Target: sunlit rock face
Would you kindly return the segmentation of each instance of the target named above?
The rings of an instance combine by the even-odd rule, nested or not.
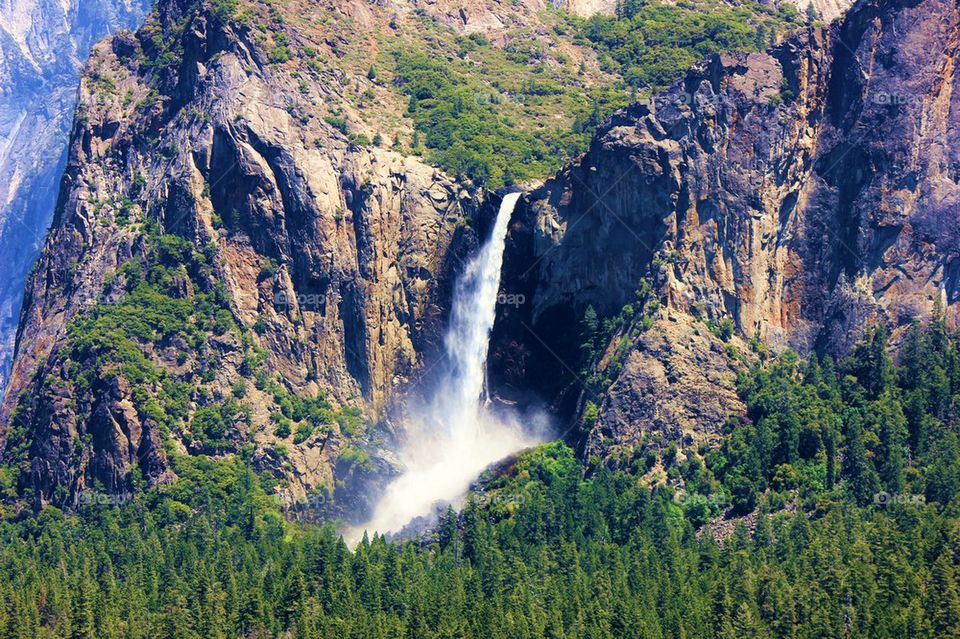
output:
[[[171,0],[160,4],[137,34],[122,32],[95,45],[79,83],[79,100],[59,200],[36,267],[27,280],[14,362],[0,416],[0,443],[17,405],[21,430],[30,434],[29,483],[41,500],[67,505],[95,481],[113,494],[130,491],[135,467],[152,483],[170,476],[156,421],[137,411],[133,385],[122,377],[89,387],[85,402],[71,372],[67,327],[102,301],[110,280],[124,263],[144,260],[144,226],[147,219],[211,255],[212,269],[202,277],[223,287],[232,319],[261,350],[264,371],[301,396],[325,395],[333,405],[360,407],[372,422],[437,349],[452,281],[477,239],[466,219],[475,219],[481,197],[420,160],[383,147],[357,145],[319,115],[330,105],[348,104],[334,71],[306,86],[269,60],[244,28],[223,23],[203,5]],[[285,458],[274,454],[281,439],[273,429],[274,398],[254,385],[239,335],[229,331],[193,348],[175,337],[143,345],[152,364],[214,396],[228,396],[234,384],[247,380],[250,423],[235,423],[235,440],[254,443],[254,465],[283,474],[298,498],[320,485],[347,489],[359,474],[377,474],[356,463],[334,476],[334,463],[349,440],[334,423],[330,437],[285,443]],[[151,50],[153,33],[169,34],[170,56]],[[192,371],[214,357],[218,363],[209,379],[199,381]],[[280,108],[277,96],[297,96],[302,112]],[[186,434],[173,444],[187,451],[192,441]],[[185,282],[176,295],[190,296],[192,287]]]
[[[23,289],[24,277],[38,254],[53,213],[59,181],[64,165],[69,129],[72,120],[80,70],[93,44],[110,31],[137,26],[151,3],[145,0],[68,0],[61,2],[46,0],[8,0],[0,5],[0,253],[3,257],[3,276],[0,280],[0,389],[6,386]]]
[[[830,22],[842,16],[853,4],[853,0],[784,0],[796,6],[799,12],[805,15],[812,21]],[[811,15],[811,7],[813,11]]]
[[[507,287],[526,296],[520,309],[503,308],[491,353],[502,393],[508,394],[534,378],[556,405],[577,418],[588,400],[601,405],[588,426],[587,449],[599,454],[609,442],[629,443],[651,430],[676,441],[718,431],[726,416],[743,410],[732,389],[737,358],[710,330],[724,323],[741,339],[757,338],[774,349],[817,350],[841,357],[870,326],[883,322],[893,329],[894,345],[912,320],[929,318],[939,303],[954,326],[960,313],[960,255],[956,224],[960,211],[960,152],[955,142],[960,120],[960,89],[956,73],[960,11],[953,0],[859,2],[840,22],[808,29],[766,53],[713,55],[663,94],[620,111],[601,126],[589,152],[518,206],[517,225],[507,250]],[[660,304],[643,331],[617,332],[598,362],[580,362],[579,320],[590,304],[604,320],[633,303],[642,279],[651,286]],[[588,370],[593,364],[609,393],[598,398],[576,393],[562,402],[562,389],[582,387],[581,382],[555,383]]]

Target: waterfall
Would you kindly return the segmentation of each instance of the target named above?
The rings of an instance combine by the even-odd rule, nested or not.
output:
[[[506,194],[503,199],[490,237],[479,252],[469,263],[457,283],[454,295],[450,321],[444,340],[449,367],[435,398],[442,406],[441,414],[451,429],[475,428],[479,426],[478,413],[482,410],[479,402],[483,392],[490,333],[494,325],[505,241],[510,218],[521,193]],[[480,435],[465,432],[461,435]]]
[[[512,193],[504,196],[490,237],[468,264],[456,284],[449,323],[444,340],[446,359],[442,377],[431,395],[421,399],[411,411],[408,437],[399,455],[405,469],[399,477],[387,486],[369,522],[347,533],[355,538],[365,530],[386,534],[398,532],[417,517],[430,516],[438,505],[457,504],[480,473],[489,465],[535,443],[535,438],[524,433],[517,420],[505,415],[493,416],[483,403],[485,373],[490,334],[494,323],[506,234],[513,210],[521,194]]]

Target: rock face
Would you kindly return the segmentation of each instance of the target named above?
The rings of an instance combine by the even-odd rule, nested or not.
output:
[[[614,0],[555,0],[553,4],[557,7],[565,10],[575,15],[583,17],[587,17],[598,14],[603,15],[615,15],[618,3]]]
[[[853,0],[790,0],[797,10],[807,17],[809,21],[820,21],[828,23],[842,16],[853,4]],[[811,7],[813,10],[813,15],[809,15]]]
[[[136,391],[127,374],[102,374],[104,366],[71,360],[70,322],[117,298],[112,284],[126,263],[149,263],[156,250],[149,230],[188,240],[196,252],[209,256],[205,273],[176,275],[172,286],[185,300],[220,282],[237,331],[215,332],[200,346],[180,336],[141,345],[148,361],[188,388],[187,409],[191,414],[251,376],[249,358],[259,353],[264,377],[282,382],[284,391],[310,398],[325,393],[332,407],[360,406],[368,417],[380,415],[394,389],[432,355],[458,263],[477,241],[465,219],[477,216],[482,199],[420,161],[389,150],[351,143],[335,119],[316,117],[324,105],[350,103],[341,93],[348,82],[331,71],[300,77],[268,62],[266,52],[249,39],[249,31],[191,3],[163,2],[138,34],[123,33],[96,46],[81,83],[79,107],[55,218],[35,272],[28,280],[15,361],[0,421],[14,425],[37,500],[69,504],[97,482],[113,494],[131,490],[133,467],[139,467],[148,482],[162,481],[170,474],[166,451],[196,447],[196,432],[164,437],[157,422],[144,412],[144,396],[155,396],[158,386]],[[334,485],[332,461],[349,439],[342,424],[328,424],[333,433],[291,444],[267,426],[278,419],[277,392],[250,384],[245,399],[251,415],[232,424],[228,439],[253,443],[255,463],[278,470],[301,497],[308,488]],[[78,386],[76,368],[90,365],[96,370],[91,388]],[[157,33],[176,34],[175,41],[157,42]]]
[[[736,373],[740,363],[731,357],[722,341],[691,317],[668,310],[648,329],[638,335],[624,352],[619,371],[611,375],[612,380],[605,393],[594,398],[599,411],[595,422],[589,423],[583,444],[586,454],[627,458],[640,445],[646,443],[659,447],[675,442],[691,447],[712,443],[721,425],[730,417],[744,411],[736,390]],[[611,362],[606,358],[597,365],[599,371],[614,371]]]
[[[684,346],[692,333],[729,324],[730,332],[780,348],[843,354],[869,325],[884,321],[898,332],[914,319],[929,316],[939,299],[954,326],[960,312],[960,266],[956,227],[960,212],[960,151],[953,142],[960,126],[960,88],[955,70],[960,42],[960,12],[955,2],[943,0],[916,2],[867,0],[856,5],[840,23],[808,30],[767,53],[720,55],[703,62],[663,95],[618,112],[601,127],[588,154],[528,198],[524,219],[515,226],[507,267],[507,283],[526,293],[526,308],[502,310],[494,353],[498,385],[506,396],[516,391],[528,373],[562,366],[572,372],[603,370],[603,360],[582,362],[577,348],[584,309],[591,304],[602,319],[616,314],[644,279],[651,283],[661,305],[641,339],[628,339],[632,352],[602,401],[596,422],[585,436],[593,453],[604,437],[620,442],[636,435],[618,425],[639,417],[645,429],[676,429],[676,419],[662,420],[644,403],[665,402],[699,432],[716,431],[725,415],[741,410],[724,363],[702,357],[718,345]],[[540,389],[573,420],[586,404],[579,383],[558,383],[554,374]],[[732,363],[747,350],[734,339],[715,355]],[[702,378],[724,379],[705,393],[687,391]],[[693,375],[660,372],[682,359]]]
[[[107,0],[54,2],[18,0],[0,5],[0,253],[4,259],[4,276],[0,282],[0,392],[5,385],[10,366],[25,277],[40,250],[54,210],[58,183],[64,167],[69,130],[76,98],[76,87],[82,65],[94,43],[109,32],[138,25],[150,4],[142,0]]]
[[[588,17],[597,14],[615,16],[620,3],[615,0],[554,0],[553,5],[581,17]],[[851,5],[853,0],[783,0],[794,5],[797,10],[806,15],[812,5],[817,19],[829,22],[839,18]],[[775,7],[780,3],[772,2],[764,2]]]

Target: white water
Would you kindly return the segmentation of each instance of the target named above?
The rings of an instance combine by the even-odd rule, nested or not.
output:
[[[412,412],[408,437],[399,455],[406,471],[386,488],[369,522],[347,532],[347,537],[356,540],[364,530],[386,534],[398,532],[415,518],[430,515],[438,504],[459,504],[470,485],[487,466],[535,443],[538,439],[522,430],[517,419],[502,415],[493,416],[486,408],[483,396],[485,372],[490,333],[494,323],[505,239],[510,218],[520,193],[504,195],[490,239],[469,263],[456,285],[450,321],[445,338],[447,369],[432,396],[422,400]]]

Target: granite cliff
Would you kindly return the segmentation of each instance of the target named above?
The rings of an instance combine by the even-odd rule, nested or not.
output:
[[[929,317],[939,303],[954,326],[960,311],[956,223],[960,210],[960,153],[953,142],[960,124],[960,97],[955,69],[960,41],[960,11],[954,1],[915,2],[870,0],[858,3],[840,23],[808,29],[766,53],[716,55],[696,67],[668,91],[620,111],[603,124],[587,154],[530,195],[514,230],[506,271],[506,287],[525,296],[526,305],[502,308],[493,358],[500,394],[522,402],[532,387],[583,433],[581,442],[588,454],[609,454],[609,448],[629,448],[649,436],[692,444],[706,439],[742,408],[734,390],[735,373],[762,345],[842,356],[870,325],[884,322],[898,335],[912,320]],[[599,343],[585,349],[583,317],[589,305],[608,324]]]
[[[419,365],[436,331],[459,247],[466,249],[476,240],[466,221],[480,199],[424,163],[389,150],[361,146],[351,141],[334,118],[316,117],[317,105],[347,104],[341,93],[350,79],[321,71],[298,80],[271,63],[248,29],[207,8],[164,2],[138,34],[123,33],[96,46],[81,84],[79,111],[53,226],[28,287],[17,340],[17,356],[1,419],[16,431],[24,465],[23,482],[36,490],[37,499],[69,503],[96,481],[112,494],[132,490],[132,469],[138,466],[149,483],[169,474],[168,453],[206,447],[196,410],[216,407],[221,421],[216,447],[222,453],[249,444],[257,463],[291,475],[301,497],[307,487],[333,486],[331,465],[350,430],[354,439],[363,440],[353,410],[376,415],[395,385]],[[164,281],[151,288],[162,304],[213,302],[222,324],[211,329],[194,315],[184,319],[204,336],[187,344],[182,330],[167,335],[151,309],[163,316],[164,308],[133,306],[130,312],[146,319],[148,333],[131,342],[158,375],[142,379],[118,362],[116,334],[86,350],[76,349],[78,320],[135,291],[141,268],[148,283],[160,268]],[[189,426],[172,436],[149,405],[169,410],[173,386],[180,386]],[[308,422],[301,408],[289,409],[290,394],[311,398],[321,414]],[[292,426],[275,436],[274,423],[303,427],[288,448],[280,449]],[[244,396],[244,410],[223,412],[224,400]]]
[[[560,38],[543,19],[560,21],[543,3],[435,3],[423,8],[415,3],[206,2],[160,1],[139,30],[120,32],[96,45],[80,80],[78,105],[51,229],[27,285],[16,337],[16,356],[0,412],[0,449],[26,502],[74,506],[89,490],[118,495],[173,478],[178,455],[240,455],[276,479],[285,502],[329,506],[331,494],[354,518],[364,516],[360,484],[393,471],[380,451],[395,432],[390,416],[402,411],[396,400],[433,370],[454,279],[498,209],[499,196],[426,164],[409,116],[408,97],[388,74],[398,54],[418,45],[470,65],[469,52],[482,45],[494,51],[495,63],[519,68]],[[559,61],[540,56],[537,79],[578,72],[582,84],[604,77],[590,51],[566,40],[553,50]],[[491,85],[476,103],[487,109],[491,91],[508,91]],[[570,130],[566,114],[554,126]]]

